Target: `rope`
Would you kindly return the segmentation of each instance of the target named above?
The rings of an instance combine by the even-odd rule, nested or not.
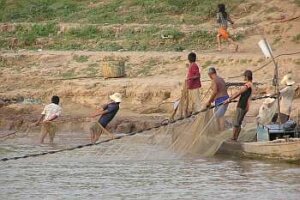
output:
[[[52,154],[80,149],[87,147],[94,146],[109,142],[113,140],[117,140],[126,137],[135,136],[133,135],[139,134],[146,131],[149,131],[160,128],[160,127],[164,127],[171,124],[175,124],[175,123],[180,121],[189,119],[190,118],[198,115],[201,113],[205,112],[209,109],[212,109],[216,106],[211,106],[211,107],[203,109],[200,111],[196,113],[194,113],[190,115],[185,118],[180,118],[176,120],[170,121],[168,121],[159,125],[142,130],[132,132],[126,135],[117,136],[113,138],[104,140],[96,143],[90,143],[64,149],[50,151],[32,154],[23,155],[23,156],[8,157],[0,159],[0,161],[4,162],[12,160],[16,160],[28,158],[33,157],[37,157]],[[262,96],[260,97],[254,97],[250,100],[254,101],[267,98],[276,98],[273,96]],[[232,101],[229,103],[233,103],[238,101]]]
[[[287,53],[281,54],[274,57],[274,59],[276,59],[283,56],[291,55],[300,54],[300,51],[296,52],[290,53]],[[273,62],[272,60],[266,63],[260,67],[254,70],[253,69],[253,73],[257,73],[256,72],[261,70],[268,65]],[[232,76],[227,78],[227,79],[231,79],[243,77],[243,75],[235,75],[237,76]]]

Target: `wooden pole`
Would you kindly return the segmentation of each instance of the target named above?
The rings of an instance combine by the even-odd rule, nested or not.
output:
[[[275,67],[274,72],[274,79],[275,93],[277,94],[277,98],[278,114],[279,123],[281,126],[282,122],[280,116],[280,100],[279,96],[280,98],[279,82],[279,78],[278,63],[276,62],[271,50],[265,38],[264,39],[264,40],[270,54],[270,55]]]

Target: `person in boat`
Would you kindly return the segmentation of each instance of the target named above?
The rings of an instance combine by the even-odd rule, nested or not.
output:
[[[61,115],[62,109],[59,105],[59,102],[60,100],[58,96],[53,96],[51,99],[51,103],[45,106],[41,114],[41,116],[37,123],[36,122],[37,127],[42,121],[41,135],[40,142],[42,145],[44,142],[45,137],[48,135],[49,137],[50,144],[53,144],[54,138],[57,130],[57,126],[55,124],[55,120]]]
[[[211,80],[212,80],[211,85],[212,93],[207,103],[206,102],[206,107],[210,107],[213,102],[214,102],[215,108],[215,117],[216,115],[219,130],[222,131],[224,130],[224,116],[227,110],[228,106],[228,104],[224,104],[224,103],[229,97],[227,90],[226,84],[224,80],[224,79],[217,75],[217,71],[214,67],[210,67],[208,71],[208,74]]]
[[[189,54],[188,57],[189,64],[187,64],[188,70],[186,82],[188,91],[188,97],[191,107],[191,113],[195,113],[200,111],[201,107],[200,102],[200,93],[199,89],[201,88],[201,83],[200,79],[201,77],[199,68],[197,64],[196,63],[197,55],[193,52]]]
[[[272,119],[273,118],[275,113],[276,113],[277,107],[276,99],[275,98],[271,98],[274,95],[271,94],[266,96],[272,96],[269,98],[267,98],[265,99],[259,109],[259,112],[256,118],[257,122],[262,125],[266,125],[271,123]]]
[[[238,46],[231,37],[228,32],[228,25],[229,23],[233,25],[234,23],[227,12],[224,4],[218,4],[217,22],[219,24],[219,28],[217,36],[218,50],[219,51],[221,51],[221,39],[229,41],[231,44],[235,46],[235,50],[237,53],[238,49]]]
[[[293,100],[294,98],[295,92],[297,88],[294,87],[295,82],[292,78],[292,74],[290,73],[286,75],[285,75],[281,81],[281,84],[285,86],[283,89],[281,89],[279,94],[281,99],[280,100],[280,113],[276,113],[273,118],[271,122],[276,123],[280,118],[280,122],[283,123],[287,122],[289,120],[291,112]]]
[[[225,103],[229,103],[233,100],[239,97],[240,97],[237,104],[236,113],[234,121],[233,134],[232,140],[236,142],[238,138],[241,131],[241,126],[243,121],[246,114],[249,110],[249,106],[251,98],[253,88],[252,79],[253,81],[252,71],[248,70],[247,69],[244,73],[244,77],[245,83],[243,87],[237,92],[226,100]]]
[[[122,95],[119,93],[113,93],[115,94],[109,96],[110,100],[107,104],[104,105],[94,113],[90,116],[94,118],[94,117],[101,116],[97,122],[93,123],[91,127],[90,126],[91,142],[93,143],[97,142],[102,134],[105,133],[111,135],[112,138],[114,138],[113,134],[106,130],[106,127],[116,115],[117,114],[119,110],[119,106],[122,100]]]

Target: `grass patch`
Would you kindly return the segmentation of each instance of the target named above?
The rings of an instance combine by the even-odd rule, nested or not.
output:
[[[74,60],[79,63],[83,63],[88,61],[89,57],[89,56],[82,55],[78,56],[80,55],[74,55],[73,57],[73,61]]]
[[[75,77],[76,74],[74,69],[71,69],[67,71],[62,73],[61,76],[61,77],[66,78],[70,78]]]
[[[24,25],[18,25],[15,32],[5,32],[0,47],[7,49],[10,38],[15,36],[19,39],[18,48],[37,49],[41,47],[37,43],[43,43],[43,49],[60,50],[80,50],[103,51],[117,51],[121,50],[128,51],[182,51],[186,49],[198,49],[205,50],[216,46],[215,32],[199,29],[189,33],[185,33],[180,30],[180,27],[172,27],[168,28],[154,25],[145,27],[137,26],[124,27],[120,29],[117,27],[103,27],[94,25],[78,27],[73,28],[68,31],[58,34],[59,26],[55,23],[47,23],[43,24],[36,24],[32,26]],[[238,35],[238,39],[241,40],[245,35]]]
[[[208,19],[215,17],[218,1],[204,0],[181,0],[112,0],[108,1],[82,0],[22,0],[18,1],[6,0],[0,0],[1,11],[0,16],[0,22],[43,22],[51,20],[56,20],[62,22],[72,22],[93,23],[102,24],[107,23],[111,24],[122,23],[151,23],[172,24],[181,23],[180,18],[181,14],[185,16],[185,23],[192,24],[198,24],[202,23]],[[228,11],[231,11],[235,6],[240,4],[244,0],[224,0],[223,2],[227,5]]]
[[[88,68],[85,69],[87,73],[87,75],[94,75],[98,74],[99,70],[99,65],[96,63],[93,63],[91,64],[88,65]]]
[[[292,41],[298,44],[299,42],[300,44],[300,34],[297,34],[297,35],[293,37]]]
[[[211,66],[219,64],[218,63],[218,61],[214,61],[209,60],[205,61],[205,62],[201,67],[204,69]]]
[[[50,21],[50,23],[29,25],[25,26],[21,25],[17,25],[15,31],[11,32],[6,32],[2,35],[6,38],[17,38],[18,40],[18,46],[23,48],[24,47],[35,47],[35,45],[37,38],[53,37],[53,36],[57,34],[58,28],[57,24],[55,23],[51,23]],[[3,43],[1,46],[3,47]],[[7,40],[6,43],[8,42]]]
[[[85,1],[60,0],[23,0],[17,1],[1,0],[0,6],[3,6],[2,13],[0,18],[2,22],[37,22],[50,20],[57,19],[68,16],[73,13],[80,11],[83,7],[84,2],[85,3],[89,1]]]

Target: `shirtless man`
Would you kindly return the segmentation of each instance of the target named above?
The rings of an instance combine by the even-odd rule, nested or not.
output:
[[[213,102],[214,102],[215,106],[215,113],[217,120],[219,130],[222,131],[224,130],[224,117],[226,110],[227,112],[228,104],[223,104],[229,97],[227,90],[226,84],[223,78],[222,78],[218,76],[215,68],[214,67],[210,67],[208,71],[209,76],[212,81],[211,85],[211,89],[213,90],[212,94],[209,99],[206,105],[206,107],[210,107]]]

